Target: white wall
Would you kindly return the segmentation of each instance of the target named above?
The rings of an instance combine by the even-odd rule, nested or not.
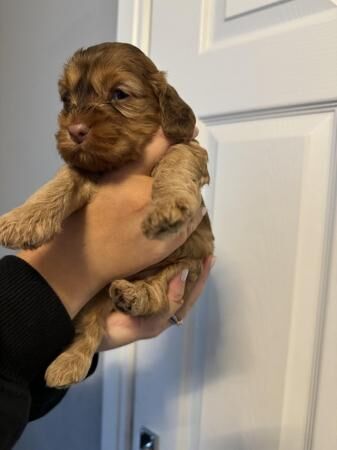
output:
[[[57,114],[60,106],[57,91],[57,80],[64,62],[77,48],[105,41],[115,41],[117,0],[30,0],[26,2],[18,0],[0,0],[0,214],[16,206],[53,175],[60,163],[54,141]],[[99,369],[95,375],[81,386],[73,388],[61,405],[45,418],[29,425],[15,450],[99,450],[101,413],[101,374]],[[0,249],[0,254],[9,253]]]

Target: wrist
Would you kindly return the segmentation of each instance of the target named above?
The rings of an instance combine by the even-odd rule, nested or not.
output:
[[[90,275],[90,272],[85,262],[81,256],[74,254],[72,246],[69,250],[58,242],[57,236],[54,241],[43,246],[35,250],[24,250],[16,255],[25,261],[40,273],[57,295],[71,318],[73,319],[82,308],[95,294],[99,289]]]

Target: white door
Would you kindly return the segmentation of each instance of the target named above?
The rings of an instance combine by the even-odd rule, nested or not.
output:
[[[106,445],[106,449],[139,449],[139,431],[141,426],[148,427],[160,436],[160,450],[335,450],[337,446],[337,333],[336,184],[337,30],[337,2],[332,0],[155,0],[140,1],[124,0],[119,2],[119,40],[132,42],[145,50],[161,70],[167,70],[169,80],[192,106],[200,119],[201,129],[200,141],[210,150],[212,185],[206,195],[216,237],[217,262],[205,295],[194,314],[181,329],[173,328],[159,339],[123,351],[119,375],[126,380],[116,409],[121,425],[116,447]],[[110,401],[107,389],[103,443],[107,441]],[[106,361],[106,382],[112,372],[108,367],[114,357],[110,355]],[[129,429],[133,432],[133,442],[128,443]]]

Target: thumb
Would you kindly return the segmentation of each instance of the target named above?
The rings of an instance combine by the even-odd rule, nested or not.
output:
[[[184,301],[184,296],[185,286],[189,271],[189,269],[185,269],[174,277],[172,279],[169,284],[168,295],[170,315],[175,314],[181,307]]]

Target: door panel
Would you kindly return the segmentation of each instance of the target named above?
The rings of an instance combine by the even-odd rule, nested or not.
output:
[[[334,114],[327,112],[319,114],[264,119],[207,127],[217,144],[216,172],[213,179],[214,187],[213,221],[217,244],[218,259],[213,275],[212,291],[208,299],[209,305],[203,319],[208,325],[205,341],[204,363],[205,371],[202,398],[200,449],[209,448],[213,450],[242,448],[251,450],[302,449],[306,438],[306,428],[311,413],[312,395],[312,364],[316,356],[315,335],[320,310],[325,301],[322,297],[322,283],[326,276],[327,254],[324,244],[330,216],[329,189],[334,158],[333,144]]]
[[[330,0],[315,0],[304,3],[312,5],[310,9],[301,6],[303,2],[299,0],[277,6],[282,9],[292,5],[297,6],[291,14],[281,14],[282,23],[273,23],[273,18],[279,20],[279,15],[276,6],[269,9],[271,17],[260,23],[258,21],[267,11],[262,11],[230,21],[225,21],[224,9],[221,14],[216,10],[219,4],[214,0],[177,2],[153,1],[150,47],[150,54],[160,68],[168,70],[170,80],[194,107],[200,116],[204,117],[283,106],[298,105],[336,99],[337,62],[335,44],[337,40],[337,8]]]
[[[287,33],[291,28],[309,25],[308,24],[314,14],[321,13],[332,12],[334,8],[334,3],[330,0],[252,0],[208,0],[203,4],[207,5],[207,14],[203,17],[209,25],[209,38],[213,45],[216,44],[229,45],[228,38],[238,36],[251,40],[251,41],[258,37],[261,38],[269,36]],[[253,32],[259,32],[254,37]],[[315,21],[317,24],[317,15]]]
[[[181,329],[174,328],[155,341],[136,344],[134,360],[133,450],[138,449],[139,428],[144,425],[160,435],[160,450],[322,450],[334,450],[337,446],[335,423],[337,419],[336,396],[337,361],[334,355],[336,304],[335,234],[337,62],[337,3],[329,0],[226,0],[148,1],[120,3],[120,38],[141,46],[162,70],[167,70],[169,80],[192,106],[200,119],[200,140],[209,150],[212,185],[204,192],[215,232],[217,262],[205,293],[194,313]],[[124,25],[128,13],[132,14],[133,20]]]
[[[270,7],[291,1],[293,0],[226,0],[225,5],[226,19],[236,17],[240,15],[252,13],[259,11],[259,10],[268,8]]]

